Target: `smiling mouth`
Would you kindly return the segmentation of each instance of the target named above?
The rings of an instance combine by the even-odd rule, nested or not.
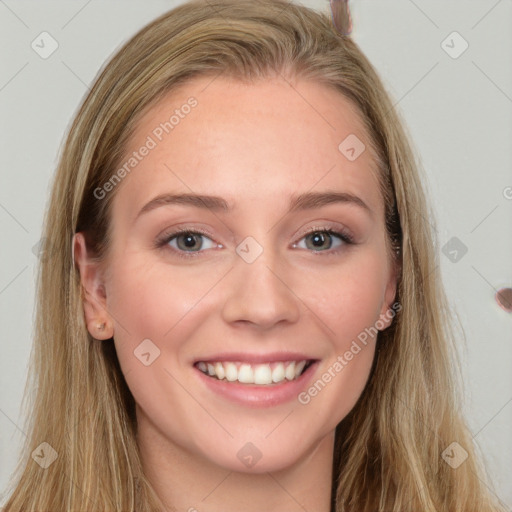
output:
[[[196,368],[209,377],[226,382],[233,382],[246,384],[267,385],[277,384],[298,379],[314,361],[312,360],[301,360],[297,361],[275,362],[269,363],[253,364],[238,362],[205,362],[201,361],[195,364]]]

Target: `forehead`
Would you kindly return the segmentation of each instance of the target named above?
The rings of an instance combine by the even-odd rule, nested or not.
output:
[[[166,94],[141,117],[127,146],[122,166],[131,158],[137,160],[119,189],[115,202],[125,207],[141,207],[143,202],[162,192],[190,192],[223,196],[234,204],[240,201],[282,200],[284,196],[316,189],[336,189],[358,194],[376,210],[383,210],[375,165],[368,135],[356,107],[340,93],[324,85],[310,81],[288,81],[282,78],[261,80],[250,84],[223,77],[202,77],[193,79]]]

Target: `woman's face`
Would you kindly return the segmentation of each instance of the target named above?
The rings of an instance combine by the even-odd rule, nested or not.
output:
[[[114,327],[115,348],[124,374],[136,402],[139,431],[159,445],[162,453],[184,453],[232,471],[262,472],[286,468],[313,453],[322,441],[332,443],[334,428],[354,406],[367,381],[375,351],[374,325],[383,329],[392,321],[388,311],[395,297],[395,277],[385,252],[384,206],[369,150],[369,141],[354,107],[340,94],[322,85],[301,80],[292,86],[280,78],[247,85],[223,77],[194,79],[172,92],[149,111],[138,124],[120,168],[134,157],[122,182],[102,189],[115,194],[112,207],[112,243],[104,285],[106,310]]]

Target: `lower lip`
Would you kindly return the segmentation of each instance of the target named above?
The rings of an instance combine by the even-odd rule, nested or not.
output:
[[[195,367],[195,369],[200,379],[212,391],[238,404],[251,407],[273,407],[290,401],[297,398],[301,391],[303,391],[311,379],[318,364],[318,360],[309,366],[299,377],[291,381],[286,380],[279,384],[267,385],[259,385],[243,384],[236,381],[232,382],[221,380],[208,376]]]

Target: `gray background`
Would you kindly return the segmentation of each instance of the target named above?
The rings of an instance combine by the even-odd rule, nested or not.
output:
[[[441,257],[441,270],[454,314],[458,316],[467,340],[461,339],[466,412],[470,428],[486,462],[498,496],[512,511],[512,343],[511,314],[499,309],[493,295],[501,286],[512,286],[512,167],[512,0],[392,0],[351,0],[355,39],[378,70],[408,126],[427,177],[429,193],[436,212],[440,247],[448,245]],[[28,1],[0,0],[0,31],[2,54],[0,73],[1,144],[0,159],[0,219],[2,263],[0,267],[0,494],[4,488],[17,460],[17,452],[24,437],[20,406],[31,345],[36,255],[33,250],[40,237],[42,216],[62,139],[79,104],[100,67],[116,48],[145,24],[180,2],[166,1]],[[60,46],[51,56],[43,60],[30,46],[44,30],[50,33]],[[467,253],[452,260],[447,255],[457,244],[467,246]],[[328,0],[312,0],[302,3],[323,10],[328,9]],[[455,59],[466,40],[470,47]],[[449,35],[455,30],[463,39]]]

